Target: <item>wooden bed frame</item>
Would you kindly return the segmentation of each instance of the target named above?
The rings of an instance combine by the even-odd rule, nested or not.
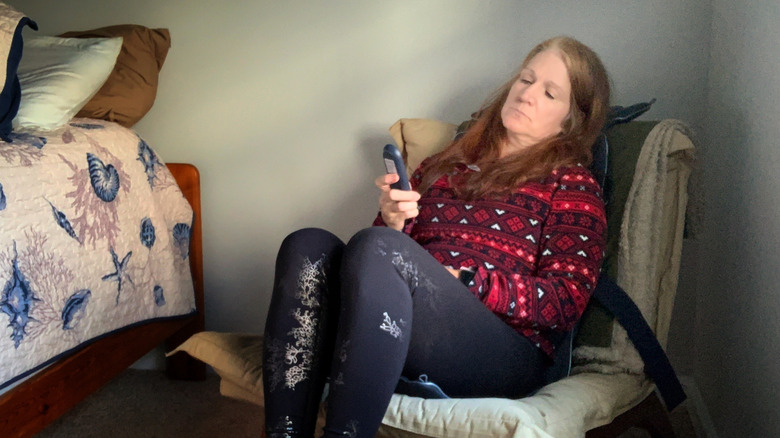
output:
[[[153,322],[122,331],[99,340],[42,370],[0,397],[0,435],[7,437],[30,437],[61,416],[89,395],[101,387],[157,346],[165,341],[167,350],[173,349],[193,334],[204,330],[204,300],[202,250],[202,237],[199,172],[195,166],[189,164],[169,163],[168,167],[195,212],[195,220],[192,228],[190,260],[196,298],[197,314],[181,319]],[[166,365],[168,377],[175,379],[204,380],[206,375],[206,365],[185,355],[175,355],[167,359]]]

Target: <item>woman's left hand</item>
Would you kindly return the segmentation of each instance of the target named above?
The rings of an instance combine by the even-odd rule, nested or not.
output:
[[[445,267],[449,272],[457,278],[461,277],[460,276],[460,270],[455,269],[453,268]]]

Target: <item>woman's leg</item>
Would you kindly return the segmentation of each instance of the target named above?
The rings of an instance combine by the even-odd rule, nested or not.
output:
[[[402,371],[411,335],[412,304],[409,279],[393,262],[394,248],[413,247],[423,251],[412,239],[398,231],[382,227],[372,227],[357,233],[348,243],[342,260],[341,281],[341,308],[327,404],[325,436],[374,437]]]
[[[544,384],[544,371],[551,363],[537,346],[490,311],[469,290],[450,274],[454,282],[447,278],[441,279],[442,289],[420,288],[415,292],[413,316],[414,327],[403,375],[414,380],[425,374],[428,380],[437,384],[448,396],[456,398],[489,397],[518,398],[528,395]]]
[[[268,438],[283,437],[313,437],[319,404],[331,362],[338,311],[339,269],[344,244],[335,236],[327,231],[316,229],[304,229],[291,234],[283,241],[277,257],[274,288],[266,323],[263,358],[263,378],[265,405],[266,430]]]
[[[347,244],[342,263],[342,305],[339,322],[325,430],[326,436],[373,436],[378,428],[402,371],[413,379],[424,373],[452,396],[520,396],[536,389],[541,383],[544,359],[540,351],[488,310],[453,276],[436,260],[408,236],[391,229],[375,227],[360,232]]]

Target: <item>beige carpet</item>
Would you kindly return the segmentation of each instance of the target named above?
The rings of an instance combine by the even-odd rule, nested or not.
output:
[[[258,406],[219,395],[219,378],[211,374],[204,382],[175,381],[167,379],[161,371],[131,370],[126,371],[36,436],[36,438],[207,438],[222,437],[237,438],[261,436],[262,412]],[[685,403],[673,412],[671,417],[677,438],[695,438],[697,434],[692,419]],[[646,431],[630,430],[619,438],[642,438],[650,436]]]

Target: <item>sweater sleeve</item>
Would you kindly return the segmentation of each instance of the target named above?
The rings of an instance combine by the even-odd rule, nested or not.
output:
[[[552,194],[550,211],[542,227],[536,255],[537,269],[532,275],[507,274],[482,266],[478,268],[475,277],[475,284],[471,286],[487,307],[516,328],[570,330],[582,315],[596,283],[604,254],[606,227],[606,218],[600,187],[590,174],[584,171],[564,173],[557,188]]]

